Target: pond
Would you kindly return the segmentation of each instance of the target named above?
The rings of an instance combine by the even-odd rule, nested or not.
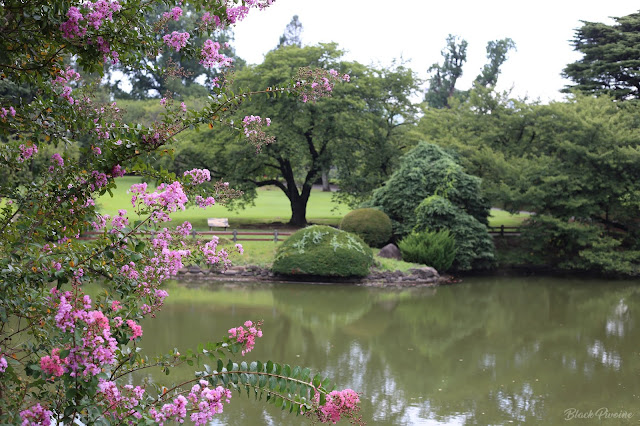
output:
[[[616,282],[576,279],[491,277],[465,279],[462,283],[443,287],[397,290],[334,285],[285,284],[187,284],[173,287],[164,309],[156,319],[145,324],[142,345],[149,354],[196,347],[199,342],[212,341],[247,319],[264,319],[264,334],[246,360],[270,358],[287,364],[307,366],[331,377],[340,389],[349,387],[361,392],[363,418],[369,425],[434,425],[530,423],[534,424],[587,423],[631,424],[639,421],[640,417],[640,282]],[[310,420],[282,413],[278,408],[236,394],[215,425],[289,425],[311,424]],[[187,369],[176,370],[170,380],[192,377]],[[150,379],[169,383],[164,375],[153,375]]]

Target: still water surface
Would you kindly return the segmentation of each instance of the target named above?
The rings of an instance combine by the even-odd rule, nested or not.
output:
[[[341,285],[261,284],[249,285],[187,284],[174,287],[163,311],[145,325],[142,346],[149,354],[165,353],[175,347],[184,350],[226,334],[226,330],[249,319],[264,319],[264,334],[246,360],[269,358],[293,365],[305,365],[334,379],[338,389],[349,387],[361,392],[363,418],[369,425],[548,424],[639,424],[640,412],[640,282],[612,282],[593,280],[538,278],[491,278],[466,278],[463,283],[436,288],[400,290],[373,289]],[[282,414],[279,409],[236,394],[215,425],[304,425],[312,423],[305,418]],[[193,377],[188,369],[180,369],[168,376],[154,375],[149,378],[161,383]]]

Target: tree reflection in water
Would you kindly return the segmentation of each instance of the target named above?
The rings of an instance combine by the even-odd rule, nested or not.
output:
[[[321,286],[296,284],[223,286],[207,284],[197,289],[172,288],[176,301],[170,300],[158,319],[145,325],[142,347],[153,353],[175,347],[188,349],[209,336],[217,336],[247,319],[265,319],[264,336],[249,359],[265,359],[267,355],[290,364],[303,364],[334,377],[338,388],[350,387],[362,393],[364,419],[371,424],[501,424],[513,421],[552,424],[564,422],[564,411],[572,407],[585,412],[605,407],[611,412],[639,407],[640,381],[636,380],[640,365],[637,346],[640,336],[640,296],[638,282],[613,282],[542,278],[469,278],[460,284],[435,288],[400,290],[371,289],[343,285]],[[248,401],[236,394],[233,402],[220,418],[221,425],[300,424],[306,420],[281,414],[275,407]],[[168,381],[163,375],[153,376],[153,380]]]

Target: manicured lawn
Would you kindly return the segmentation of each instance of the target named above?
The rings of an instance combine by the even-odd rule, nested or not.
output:
[[[189,221],[196,229],[201,230],[207,229],[207,218],[228,217],[231,227],[239,228],[244,225],[277,222],[287,223],[291,216],[289,201],[279,189],[261,189],[255,202],[255,206],[249,206],[245,209],[232,211],[221,205],[212,206],[206,209],[190,208],[183,212],[178,212],[172,215],[175,222]],[[331,201],[331,193],[313,190],[307,209],[307,220],[314,223],[337,225],[341,219],[350,210],[347,206],[340,205]],[[141,182],[140,178],[134,177],[124,177],[117,179],[118,187],[113,193],[113,198],[106,194],[98,200],[98,205],[102,212],[112,215],[117,214],[118,209],[126,209],[130,211],[132,207],[130,200],[132,196],[126,192],[131,184]]]
[[[530,214],[526,213],[521,213],[513,215],[506,211],[502,210],[492,209],[491,214],[489,218],[489,225],[498,227],[502,225],[511,227],[514,226],[520,226],[524,220],[530,217]]]
[[[287,223],[291,216],[289,201],[279,189],[260,189],[254,206],[250,206],[243,210],[232,211],[221,205],[212,206],[206,209],[190,208],[183,212],[178,212],[173,215],[175,222],[189,221],[198,230],[207,230],[207,218],[214,217],[229,217],[230,226],[240,230],[243,226],[276,222]],[[314,190],[310,198],[307,211],[307,220],[313,223],[333,225],[337,225],[343,216],[350,211],[349,207],[335,203],[331,199],[331,193]],[[113,193],[113,198],[107,194],[98,200],[98,205],[103,213],[114,215],[120,209],[126,209],[130,211],[132,207],[130,201],[131,195],[126,192],[132,183],[138,183],[142,180],[137,177],[124,177],[117,179],[118,187]],[[507,211],[492,209],[489,221],[491,226],[518,226],[530,215],[524,214],[511,215]]]

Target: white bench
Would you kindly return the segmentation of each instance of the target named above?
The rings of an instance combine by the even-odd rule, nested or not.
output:
[[[221,228],[221,227],[225,228],[225,230],[229,227],[228,218],[208,218],[207,223],[208,221],[208,225],[210,232],[214,227]]]

